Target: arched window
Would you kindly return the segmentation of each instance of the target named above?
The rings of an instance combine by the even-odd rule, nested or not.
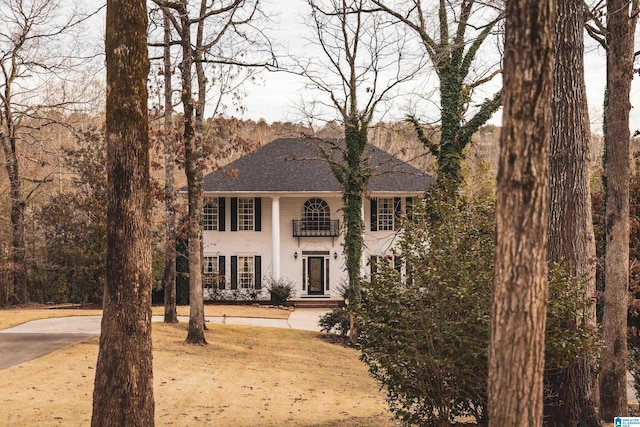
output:
[[[303,208],[303,227],[307,230],[330,230],[330,212],[328,204],[323,200],[319,198],[313,198],[306,201]]]

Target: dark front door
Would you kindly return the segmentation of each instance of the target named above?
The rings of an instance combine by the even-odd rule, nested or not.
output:
[[[308,291],[310,295],[324,295],[324,257],[308,257],[308,269],[307,267],[308,275]]]

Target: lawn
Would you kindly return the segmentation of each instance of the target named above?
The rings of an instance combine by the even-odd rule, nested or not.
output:
[[[7,309],[0,309],[0,330],[8,328],[33,320],[45,318],[76,316],[87,316],[102,315],[102,309],[60,308],[51,308],[40,306],[35,306],[31,308]],[[235,305],[221,305],[205,305],[205,316],[219,316],[240,317],[263,318],[288,319],[290,312],[289,310],[265,306]],[[177,312],[178,316],[189,316],[189,306],[177,306]],[[153,306],[152,311],[154,316],[164,316],[164,307],[160,306]]]
[[[210,325],[207,334],[208,346],[185,345],[186,324],[153,324],[154,387],[157,425],[278,426],[392,426],[384,397],[359,360],[357,351],[327,342],[318,333],[283,329],[217,325]],[[4,425],[88,425],[90,421],[93,384],[98,347],[98,337],[62,349],[41,358],[3,370],[0,379],[4,403],[0,408],[0,419]],[[48,314],[58,317],[80,310],[46,310],[0,310],[0,329]],[[223,307],[224,313],[206,315],[249,315],[234,305],[233,312]],[[288,311],[255,307],[244,307],[251,310],[264,310],[279,316]]]

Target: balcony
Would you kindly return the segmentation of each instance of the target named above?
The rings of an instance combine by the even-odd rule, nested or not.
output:
[[[293,220],[293,237],[338,237],[340,231],[339,220]]]

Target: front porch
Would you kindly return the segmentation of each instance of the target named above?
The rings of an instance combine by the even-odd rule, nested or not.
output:
[[[338,296],[327,296],[323,295],[321,296],[305,295],[293,298],[292,298],[287,302],[294,306],[294,308],[335,308],[344,307],[345,303],[343,298]]]

